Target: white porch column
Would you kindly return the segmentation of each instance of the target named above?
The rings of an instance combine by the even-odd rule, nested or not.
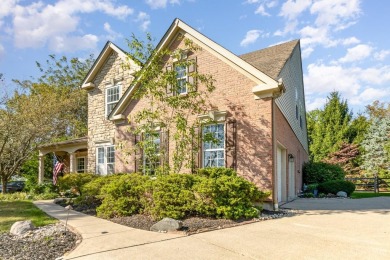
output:
[[[73,173],[77,171],[76,168],[76,156],[74,155],[77,155],[73,152],[74,153],[69,153],[70,159],[70,165],[69,169],[70,173]]]
[[[44,157],[45,157],[44,155],[40,155],[39,158],[38,176],[38,183],[41,184],[43,183],[44,179]]]

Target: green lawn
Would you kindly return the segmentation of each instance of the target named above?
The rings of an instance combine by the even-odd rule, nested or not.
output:
[[[55,223],[57,222],[57,220],[48,216],[44,212],[39,209],[30,201],[23,200],[21,201],[0,201],[0,233],[9,231],[13,223],[17,221],[27,220],[31,220],[35,226],[42,226]]]
[[[368,192],[353,192],[350,197],[353,199],[370,198],[383,196],[387,196],[390,197],[390,193],[389,192],[385,193],[385,192],[380,193]]]

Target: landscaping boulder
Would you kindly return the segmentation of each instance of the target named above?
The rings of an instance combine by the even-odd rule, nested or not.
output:
[[[339,191],[339,193],[338,191],[336,195],[339,197],[347,198],[348,197],[346,192],[342,191]]]
[[[14,235],[22,235],[29,231],[33,230],[35,227],[32,223],[31,219],[26,221],[21,221],[15,222],[12,226],[10,230],[10,233]]]
[[[179,230],[182,226],[182,222],[171,218],[165,218],[160,221],[154,224],[150,229],[151,231],[160,232],[166,232]]]

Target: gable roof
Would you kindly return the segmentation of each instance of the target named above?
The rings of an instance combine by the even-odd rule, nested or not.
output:
[[[299,42],[299,40],[294,40],[276,45],[263,49],[248,53],[240,55],[239,57],[266,74],[276,80],[278,80],[281,71],[292,54],[294,49]]]
[[[127,55],[125,51],[124,51],[113,43],[109,41],[105,44],[105,45],[89,71],[87,75],[83,81],[81,87],[88,90],[95,87],[92,81],[93,81],[108,58],[113,52],[116,52],[123,61],[127,61]],[[137,67],[139,66],[134,65]],[[135,64],[130,64],[133,65]]]
[[[260,89],[261,92],[272,92],[280,90],[280,83],[274,78],[266,74],[255,66],[249,63],[202,34],[179,19],[177,17],[173,22],[156,47],[156,52],[158,52],[164,48],[168,47],[169,45],[175,38],[178,33],[182,33],[187,38],[191,40],[196,44],[210,52],[252,80],[258,85],[254,87]],[[142,78],[142,72],[140,77],[134,80],[131,86],[128,88],[110,114],[108,119],[115,120],[125,118],[121,113],[123,112],[127,105],[131,100],[131,96],[140,83],[140,79]],[[148,67],[148,64],[144,65]]]

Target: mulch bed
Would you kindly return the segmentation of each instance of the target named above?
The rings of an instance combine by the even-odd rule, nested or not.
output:
[[[182,220],[183,224],[181,231],[188,235],[220,229],[226,228],[267,220],[293,215],[297,213],[297,211],[291,210],[285,210],[273,211],[263,210],[258,218],[233,220],[225,219],[219,219],[203,217],[190,217]],[[109,221],[126,226],[149,231],[152,225],[158,222],[154,220],[149,216],[140,214],[136,214],[131,216],[119,217],[108,219]],[[96,205],[73,205],[72,200],[66,199],[55,202],[64,207],[70,204],[72,205],[74,210],[90,215],[96,216]]]

